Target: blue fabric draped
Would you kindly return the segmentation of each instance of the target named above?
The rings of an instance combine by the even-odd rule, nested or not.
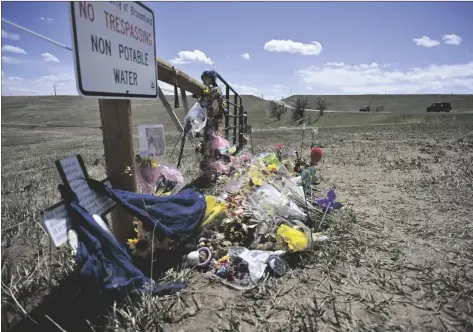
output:
[[[115,239],[115,237],[103,229],[83,207],[78,204],[76,200],[66,201],[73,228],[78,233],[78,246],[76,258],[77,264],[80,270],[80,274],[85,290],[99,296],[104,295],[116,296],[119,295],[132,295],[138,293],[148,293],[160,295],[180,290],[186,287],[186,283],[181,283],[162,285],[155,285],[137,268],[133,265],[131,257],[124,246]]]
[[[129,213],[141,221],[146,229],[153,229],[156,225],[156,231],[171,239],[178,240],[185,236],[191,235],[195,231],[196,231],[202,222],[206,211],[206,204],[205,197],[201,194],[190,189],[186,189],[174,195],[166,196],[159,196],[137,193],[110,188],[95,180],[88,180],[90,186],[100,193],[104,194],[112,199]]]

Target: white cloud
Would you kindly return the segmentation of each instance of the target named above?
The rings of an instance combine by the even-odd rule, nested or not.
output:
[[[440,43],[439,41],[430,39],[428,36],[423,36],[420,38],[413,38],[413,41],[417,46],[430,47],[438,46]]]
[[[41,54],[44,60],[44,61],[49,62],[54,62],[58,63],[60,62],[58,58],[53,55],[49,53],[43,53]]]
[[[325,63],[325,66],[328,66],[341,67],[345,66],[345,63],[343,62],[329,62]]]
[[[260,96],[262,92],[258,89],[254,87],[247,85],[236,84],[231,82],[228,82],[231,87],[240,95],[251,95]],[[220,88],[225,95],[225,86],[224,86]],[[230,91],[230,95],[234,95],[232,91]]]
[[[181,64],[187,64],[191,62],[203,62],[210,65],[213,65],[214,63],[211,59],[206,56],[205,53],[199,50],[196,50],[192,51],[181,51],[179,52],[177,57],[169,61],[174,65]]]
[[[243,53],[245,54],[241,54],[241,57],[247,60],[250,60],[250,56],[249,53]]]
[[[26,56],[27,52],[25,50],[19,47],[14,46],[10,45],[5,45],[0,49],[4,52],[7,52],[19,54],[25,54]]]
[[[412,68],[405,70],[390,70],[382,69],[377,63],[356,65],[355,66],[347,65],[343,67],[324,66],[323,68],[311,67],[298,71],[305,84],[310,87],[326,90],[332,93],[362,94],[367,93],[383,93],[386,91],[390,93],[450,93],[457,90],[473,90],[473,61],[465,64],[449,65],[437,65],[433,64],[423,68]]]
[[[52,95],[54,92],[54,85],[58,95],[77,95],[74,73],[73,71],[63,73],[60,73],[56,75],[47,75],[31,79],[22,79],[18,77],[8,77],[8,79],[2,79],[2,95]]]
[[[1,33],[2,38],[13,40],[20,40],[20,36],[16,34],[12,33],[10,33],[2,29],[1,31],[2,35]]]
[[[460,45],[462,40],[462,37],[459,36],[454,34],[445,34],[442,38],[442,39],[446,44],[455,45]]]
[[[8,63],[11,64],[20,64],[24,62],[21,59],[13,57],[7,56],[2,56],[2,62]]]
[[[41,17],[39,18],[43,21],[53,22],[53,19],[48,17]]]
[[[322,45],[318,42],[314,41],[309,44],[305,44],[300,42],[296,42],[291,40],[277,40],[273,39],[273,40],[266,42],[264,46],[264,50],[271,52],[287,52],[292,54],[297,53],[304,55],[319,55],[323,49]]]

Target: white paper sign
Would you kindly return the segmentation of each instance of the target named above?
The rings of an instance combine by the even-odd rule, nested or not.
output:
[[[60,162],[62,168],[67,182],[78,197],[79,203],[82,206],[91,214],[96,214],[101,215],[116,205],[114,201],[107,197],[97,195],[88,185],[85,179],[86,177],[76,155],[62,160]],[[111,186],[108,181],[106,185]]]
[[[46,229],[50,235],[54,245],[58,248],[66,244],[71,237],[69,232],[72,228],[71,227],[71,221],[68,215],[65,203],[61,203],[57,205],[57,206],[44,211],[42,214],[42,216]],[[94,214],[93,217],[95,221],[98,225],[108,233],[112,234],[110,230],[107,225],[100,216]],[[75,244],[75,249],[77,249],[77,244]],[[74,249],[74,244],[72,244],[72,245]],[[77,242],[77,239],[74,241]]]
[[[164,129],[163,125],[144,125],[138,127],[140,150],[140,155],[146,155],[163,156],[165,153],[165,138]]]
[[[63,203],[51,209],[47,210],[42,213],[43,220],[46,228],[51,237],[53,242],[56,247],[60,247],[66,243],[68,238],[67,237],[68,230],[71,228],[70,220],[67,212],[65,203]]]
[[[131,99],[136,98],[157,98],[157,79],[155,25],[155,18],[152,10],[139,2],[79,1],[70,1],[70,17],[71,21],[76,83],[79,94],[86,97],[117,98]]]

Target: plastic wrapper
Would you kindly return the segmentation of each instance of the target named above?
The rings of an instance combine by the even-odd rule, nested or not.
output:
[[[284,251],[270,251],[252,250],[242,247],[230,247],[227,254],[230,256],[237,256],[245,260],[248,264],[248,268],[250,276],[250,279],[253,284],[256,284],[261,278],[263,276],[267,266],[268,260],[273,256],[280,256],[284,254]]]
[[[274,164],[278,166],[281,164],[276,154],[274,153],[263,153],[258,156],[258,159],[266,165]]]
[[[285,165],[281,165],[278,170],[277,173],[279,175],[287,179],[290,179],[291,177],[291,175]]]
[[[230,148],[230,144],[226,139],[219,135],[213,134],[211,136],[211,147],[213,151],[217,150],[222,154],[227,154],[230,152],[228,151]]]
[[[242,187],[244,183],[244,179],[240,178],[241,179],[233,179],[228,182],[222,189],[227,192],[229,193],[233,193],[239,191]]]
[[[159,165],[157,168],[158,177],[156,182],[155,182],[158,189],[164,188],[165,190],[172,191],[172,193],[176,193],[183,188],[184,184],[184,178],[180,172],[180,171],[172,167],[167,166],[163,165]]]
[[[189,111],[184,120],[186,126],[192,136],[199,132],[205,127],[207,119],[207,109],[198,102],[193,105],[193,106]]]
[[[211,228],[218,225],[224,218],[228,216],[228,210],[225,202],[218,202],[217,197],[209,195],[206,198],[206,213],[203,220],[202,227],[207,228]]]
[[[259,202],[261,207],[269,211],[274,211],[274,214],[285,217],[302,220],[306,219],[306,214],[293,202],[289,198],[282,194],[275,188],[267,183],[263,183],[260,188],[257,189],[255,193],[251,195],[254,201]]]
[[[136,162],[136,173],[140,184],[142,189],[142,192],[146,194],[150,194],[154,193],[158,179],[160,175],[157,163],[153,158],[147,158],[148,162]],[[143,158],[138,160],[144,160]]]
[[[230,172],[230,165],[226,164],[222,161],[220,159],[209,164],[210,168],[215,170],[218,174],[226,174]]]

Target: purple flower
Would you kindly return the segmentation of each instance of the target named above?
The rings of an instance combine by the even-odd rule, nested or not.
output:
[[[328,193],[326,198],[320,198],[316,199],[316,203],[324,209],[322,210],[326,213],[330,212],[330,211],[335,209],[339,209],[343,206],[342,203],[338,202],[335,201],[336,197],[336,195],[334,189],[331,189]]]

